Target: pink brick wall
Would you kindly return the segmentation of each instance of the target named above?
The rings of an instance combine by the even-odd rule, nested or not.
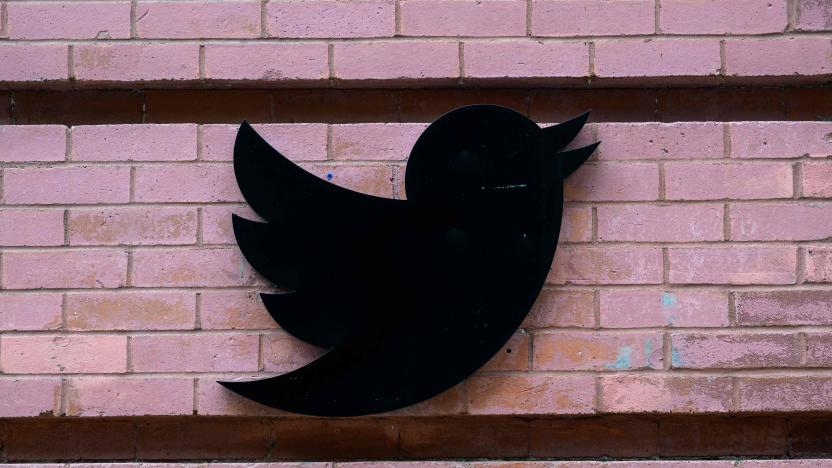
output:
[[[546,287],[525,324],[499,356],[464,383],[437,398],[397,414],[435,415],[791,412],[832,410],[832,246],[832,195],[826,175],[832,171],[832,124],[815,122],[648,123],[591,123],[579,138],[604,140],[597,154],[569,180],[561,243]],[[255,293],[271,288],[242,260],[230,231],[230,213],[251,214],[238,192],[230,162],[235,126],[176,124],[172,125],[0,126],[0,159],[3,163],[0,217],[0,383],[5,393],[29,395],[16,404],[0,404],[0,417],[46,414],[81,416],[176,415],[272,415],[281,413],[245,401],[215,384],[216,379],[273,375],[313,360],[321,351],[295,340],[272,323]],[[270,142],[309,170],[355,190],[390,197],[404,196],[401,182],[407,152],[425,124],[277,124],[257,126]]]
[[[826,82],[832,75],[832,10],[824,0],[380,0],[231,1],[115,0],[111,1],[3,1],[0,38],[0,81],[39,86],[46,80],[52,86],[166,86],[172,82],[213,86],[231,82],[258,85],[318,85],[351,86],[423,85],[428,77],[437,85],[529,83],[536,85],[611,85],[650,81],[657,84],[784,83]]]

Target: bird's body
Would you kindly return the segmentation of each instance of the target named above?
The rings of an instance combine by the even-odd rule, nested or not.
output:
[[[546,134],[536,124],[513,111],[495,106],[470,106],[447,114],[429,127],[415,145],[408,164],[406,178],[407,200],[392,200],[356,193],[323,181],[297,167],[274,150],[246,124],[242,125],[235,148],[235,170],[241,190],[251,205],[269,224],[234,218],[234,229],[241,249],[254,268],[277,285],[293,292],[263,296],[265,305],[278,323],[294,336],[331,350],[314,362],[287,374],[252,382],[223,382],[227,387],[254,400],[292,412],[332,416],[352,416],[388,411],[419,402],[452,387],[484,364],[508,341],[525,317],[542,286],[554,256],[562,212],[562,178],[575,167],[558,160],[553,153],[572,139],[586,118]],[[578,165],[594,150],[594,146],[577,150]]]

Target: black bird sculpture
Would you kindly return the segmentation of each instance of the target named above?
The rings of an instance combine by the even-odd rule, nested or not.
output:
[[[428,399],[459,383],[493,357],[517,330],[537,297],[553,261],[561,222],[564,180],[592,154],[598,144],[561,152],[586,123],[588,112],[566,122],[543,129],[517,111],[495,105],[472,105],[453,110],[432,123],[421,135],[410,153],[405,178],[407,201],[382,198],[347,190],[310,174],[279,154],[244,121],[238,133],[234,150],[234,169],[239,186],[247,202],[267,223],[256,222],[233,216],[233,227],[240,249],[253,268],[287,293],[261,295],[266,308],[280,326],[299,339],[329,349],[322,357],[296,370],[263,380],[219,382],[225,387],[252,400],[290,412],[323,416],[358,416],[394,410]]]

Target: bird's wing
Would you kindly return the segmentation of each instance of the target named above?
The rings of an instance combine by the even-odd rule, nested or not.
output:
[[[357,324],[359,312],[354,304],[344,303],[345,292],[353,297],[361,291],[344,291],[343,284],[361,284],[362,273],[372,274],[374,265],[362,264],[362,254],[369,249],[384,248],[385,240],[400,238],[395,232],[406,225],[407,202],[361,194],[327,182],[308,172],[284,157],[244,122],[238,132],[234,150],[234,168],[237,181],[243,195],[254,211],[268,222],[260,223],[234,216],[233,222],[234,232],[240,249],[253,268],[280,288],[293,291],[283,294],[263,295],[264,303],[272,316],[284,329],[302,340],[321,346],[332,347],[343,339]]]

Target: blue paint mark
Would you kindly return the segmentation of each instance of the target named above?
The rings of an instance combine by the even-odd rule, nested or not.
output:
[[[329,172],[326,175],[326,179],[329,181],[331,181],[334,177],[333,173]]]
[[[631,367],[631,363],[632,347],[628,346],[623,346],[618,349],[618,355],[614,363],[606,365],[606,368],[619,369],[628,369]]]
[[[682,366],[683,362],[683,361],[679,352],[676,348],[672,347],[671,350],[671,362],[672,366],[677,367]]]
[[[663,292],[661,298],[662,306],[666,308],[671,308],[677,306],[677,298],[673,293]]]
[[[652,354],[653,349],[653,345],[652,341],[648,340],[646,340],[644,346],[644,352],[645,356],[649,361],[649,359]]]

